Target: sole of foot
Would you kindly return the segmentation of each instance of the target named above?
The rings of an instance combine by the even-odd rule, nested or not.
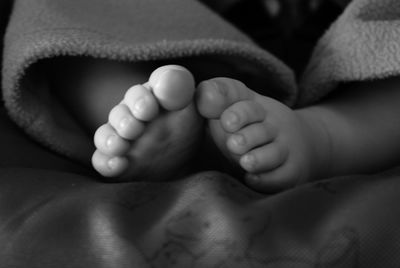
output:
[[[242,168],[245,172],[244,181],[252,188],[262,192],[275,192],[297,185],[302,178],[308,177],[308,164],[307,159],[312,159],[307,143],[310,139],[307,135],[311,133],[304,126],[292,109],[274,99],[259,94],[250,89],[240,81],[228,78],[216,78],[201,82],[198,87],[196,99],[199,112],[208,122],[208,128],[211,136],[217,146],[229,160]]]
[[[94,143],[97,148],[92,157],[92,165],[102,176],[124,181],[135,180],[166,180],[185,171],[190,160],[195,155],[202,136],[204,121],[198,113],[193,101],[195,90],[195,84],[193,76],[186,68],[176,65],[167,65],[154,70],[146,83],[129,88],[121,102],[110,111],[108,121],[97,129],[94,136]]]

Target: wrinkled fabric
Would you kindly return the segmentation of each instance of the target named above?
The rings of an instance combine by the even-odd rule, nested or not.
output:
[[[271,196],[262,195],[250,190],[235,179],[216,172],[201,173],[176,182],[103,184],[79,175],[52,171],[2,168],[0,174],[0,216],[1,220],[0,239],[0,267],[30,267],[34,268],[61,267],[269,267],[277,268],[298,267],[398,267],[400,260],[400,212],[398,208],[400,185],[399,170],[376,176],[366,176],[338,178],[307,185]]]
[[[0,2],[0,32],[5,33],[2,52],[2,89],[5,107],[0,114],[0,203],[0,267],[210,267],[398,267],[400,263],[400,211],[397,207],[400,200],[400,168],[374,175],[334,178],[307,184],[273,195],[264,195],[248,188],[237,179],[216,171],[203,172],[169,182],[143,182],[105,183],[88,167],[77,163],[87,163],[90,158],[80,153],[79,146],[89,146],[87,138],[78,133],[72,133],[55,123],[56,115],[42,98],[48,89],[45,75],[34,68],[41,60],[58,56],[86,56],[129,61],[150,60],[207,55],[222,55],[235,61],[244,62],[250,75],[258,76],[261,71],[274,90],[264,92],[290,105],[301,105],[317,101],[334,89],[337,83],[381,78],[398,74],[397,26],[399,5],[397,0],[354,0],[319,41],[301,83],[297,83],[293,72],[281,61],[255,44],[250,38],[197,2],[189,0],[158,1],[153,0],[117,1],[95,0],[17,0]],[[18,128],[5,117],[5,109]]]

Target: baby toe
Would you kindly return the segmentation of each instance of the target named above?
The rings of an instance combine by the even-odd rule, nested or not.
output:
[[[92,164],[95,170],[101,174],[102,176],[109,177],[115,177],[120,175],[124,173],[124,172],[128,167],[128,160],[124,157],[115,156],[111,157],[108,155],[104,154],[98,150],[96,150],[93,155],[92,158]]]
[[[142,85],[136,85],[127,90],[127,91],[122,102],[124,104],[128,107],[131,113],[136,119],[144,121],[149,121],[155,118],[159,111],[159,106],[157,101],[155,97],[151,92],[151,91]]]
[[[96,130],[94,137],[94,142],[97,149],[104,154],[111,156],[119,156],[125,154],[129,150],[130,146],[129,142],[120,137],[117,133],[111,126],[110,124],[105,124],[100,127]]]
[[[269,171],[277,168],[284,163],[288,156],[288,150],[281,146],[276,143],[271,143],[260,147],[256,148],[245,154],[241,157],[239,161],[242,168],[251,173],[259,173]]]
[[[264,122],[262,123],[251,124],[243,128],[229,137],[227,141],[227,148],[234,154],[242,155],[242,154],[246,153],[251,150],[262,145],[272,142],[276,137],[277,133],[276,128]]]
[[[262,106],[258,103],[253,101],[248,100],[244,100],[233,104],[224,111],[221,116],[221,123],[225,131],[233,133],[246,126],[253,123],[262,122],[265,118],[266,113]]]
[[[245,176],[245,182],[251,187],[261,192],[272,193],[280,191],[296,186],[299,182],[299,175],[297,171],[289,166],[284,166],[277,169],[267,172],[255,174],[250,173]]]
[[[131,113],[128,107],[124,104],[119,104],[114,107],[111,111],[109,115],[109,122],[111,126],[115,129],[119,136],[125,139],[132,140],[137,138],[143,133],[144,129],[144,123],[135,118]]]
[[[179,110],[189,105],[192,101],[195,89],[195,83],[193,75],[185,68],[181,66],[175,65],[166,65],[168,66],[163,66],[155,70],[151,75],[149,79],[149,84],[154,94],[161,106],[167,110],[172,111]]]
[[[200,114],[204,117],[210,119],[219,119],[221,115],[228,107],[237,102],[244,100],[248,100],[253,98],[253,92],[249,89],[241,82],[233,79],[227,78],[216,78],[204,81],[199,84],[196,94],[197,106]]]

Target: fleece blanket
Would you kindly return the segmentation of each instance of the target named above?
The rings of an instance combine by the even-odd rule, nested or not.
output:
[[[73,131],[57,118],[63,111],[59,111],[46,77],[40,66],[45,60],[63,56],[81,56],[133,62],[211,56],[242,65],[246,75],[266,85],[264,93],[292,106],[308,105],[326,96],[341,83],[384,78],[400,73],[399,30],[400,5],[397,0],[353,0],[317,43],[304,74],[297,79],[293,71],[279,59],[257,45],[247,36],[197,0],[116,0],[9,0],[0,2],[0,32],[3,36],[2,51],[2,89],[4,105],[10,117],[25,134],[2,122],[2,147],[8,158],[1,159],[0,178],[0,267],[335,267],[398,267],[400,263],[400,212],[397,208],[400,198],[400,171],[396,169],[375,175],[334,178],[301,186],[275,195],[262,195],[247,188],[236,179],[218,172],[204,172],[173,182],[131,182],[115,184],[100,182],[87,166],[90,158],[82,148],[92,148],[91,139],[82,132]],[[18,147],[3,141],[7,137],[21,142]],[[27,148],[36,161],[21,157]],[[78,168],[71,161],[81,163],[83,168]]]

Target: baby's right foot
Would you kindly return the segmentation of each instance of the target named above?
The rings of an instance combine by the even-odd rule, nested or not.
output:
[[[180,66],[168,65],[159,68],[152,73],[148,82],[142,85],[136,85],[128,89],[122,101],[111,110],[108,122],[97,129],[94,138],[95,145],[97,149],[93,155],[92,162],[95,169],[102,175],[106,177],[119,177],[125,180],[163,180],[175,174],[179,173],[194,154],[201,137],[203,121],[197,112],[193,101],[193,97],[195,84],[192,74],[186,69]]]

